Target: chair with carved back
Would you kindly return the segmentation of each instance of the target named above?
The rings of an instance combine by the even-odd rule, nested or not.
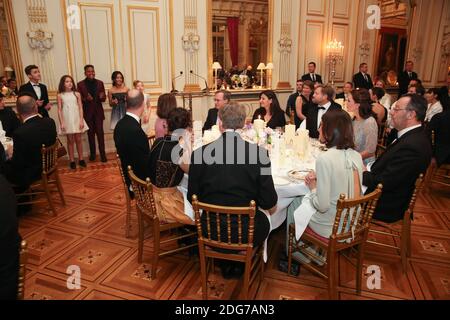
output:
[[[22,239],[21,244],[19,250],[19,265],[17,295],[17,299],[19,300],[23,300],[24,298],[24,292],[25,286],[24,288],[26,272],[26,267],[28,256],[27,245],[27,241],[23,240]]]
[[[131,222],[132,201],[130,194],[128,186],[126,182],[125,174],[124,174],[121,161],[119,156],[120,155],[116,154],[116,159],[117,163],[122,179],[122,183],[123,183],[126,202],[126,209],[127,207],[126,216],[126,223],[125,227],[126,229],[125,234],[126,238],[130,238]]]
[[[24,205],[49,202],[48,203],[54,216],[57,216],[56,208],[53,202],[51,193],[56,190],[51,187],[54,186],[59,194],[62,203],[65,207],[64,191],[58,173],[58,157],[57,150],[60,146],[58,140],[54,145],[47,147],[42,144],[41,152],[42,166],[41,179],[29,187],[24,193],[16,194],[18,201],[17,205]],[[33,197],[44,194],[45,194],[46,200],[39,198],[33,199]],[[25,200],[26,197],[30,200]]]
[[[134,173],[130,165],[128,171],[129,176],[135,197],[136,206],[138,217],[138,226],[139,230],[138,243],[138,262],[142,264],[143,254],[143,246],[145,238],[144,233],[144,222],[148,223],[152,228],[153,242],[153,250],[151,274],[151,279],[155,279],[156,275],[159,258],[160,257],[186,250],[197,246],[197,244],[191,244],[174,249],[166,250],[162,250],[161,246],[172,243],[175,243],[179,240],[196,236],[196,232],[191,232],[178,236],[177,234],[171,235],[163,240],[161,234],[166,231],[172,231],[185,226],[184,224],[178,223],[167,223],[161,221],[157,212],[156,205],[152,190],[152,185],[149,178],[144,181],[138,178]]]
[[[155,134],[151,134],[147,136],[150,144],[152,147],[156,139],[156,135]]]
[[[412,194],[408,207],[405,212],[403,219],[395,223],[390,223],[374,220],[371,221],[372,226],[369,233],[391,236],[395,238],[400,238],[400,246],[391,245],[371,240],[366,241],[373,245],[399,250],[401,259],[403,272],[406,273],[407,269],[407,263],[411,253],[411,221],[413,218],[413,212],[418,193],[419,193],[423,185],[424,174],[420,174],[415,183],[415,188]],[[373,229],[373,227],[377,227],[382,230]]]
[[[246,300],[249,298],[250,288],[254,284],[258,287],[263,278],[264,267],[263,254],[263,245],[253,248],[254,222],[256,211],[256,203],[252,200],[248,207],[228,207],[220,206],[199,202],[198,197],[193,194],[192,201],[198,233],[198,241],[202,283],[202,299],[208,300],[208,289],[207,285],[210,266],[214,259],[219,259],[240,262],[245,264],[245,268],[241,293],[241,299]],[[232,220],[237,221],[237,241],[232,241]],[[243,238],[244,231],[243,220],[248,218],[247,241]],[[201,215],[206,215],[206,231],[201,221]],[[220,222],[226,220],[226,234],[223,234],[223,227]],[[230,253],[219,252],[218,250],[225,251],[229,251]]]
[[[450,164],[441,164],[438,168],[436,162],[431,162],[426,174],[425,179],[425,184],[428,190],[430,189],[433,183],[438,184],[439,186],[443,186],[450,187]],[[436,146],[435,141],[435,132],[433,129],[431,132],[431,137],[432,147],[434,151]]]
[[[346,199],[345,194],[341,194],[336,206],[337,209],[331,236],[327,238],[322,237],[314,232],[311,228],[307,228],[298,241],[295,236],[295,224],[289,224],[289,231],[288,268],[288,274],[291,274],[292,259],[298,260],[292,253],[299,252],[305,256],[319,262],[321,266],[315,266],[311,263],[306,263],[301,260],[299,261],[306,269],[315,273],[328,280],[328,291],[330,299],[338,299],[338,293],[337,288],[339,285],[339,256],[341,255],[353,263],[344,253],[349,250],[356,249],[357,253],[356,266],[356,289],[358,294],[361,294],[362,271],[365,248],[369,230],[369,226],[379,198],[381,196],[382,188],[380,184],[375,191],[365,196],[353,199]],[[309,244],[327,252],[326,261],[318,255],[314,253],[314,250],[308,250]]]

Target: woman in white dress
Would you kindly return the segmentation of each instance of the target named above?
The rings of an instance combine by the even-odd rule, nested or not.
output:
[[[133,82],[133,87],[138,90],[142,92],[144,94],[144,98],[145,108],[143,113],[141,117],[141,125],[144,132],[148,135],[149,135],[150,131],[150,124],[151,110],[150,95],[145,93],[144,90],[145,90],[143,82],[139,80],[137,80]]]
[[[81,135],[89,129],[83,117],[83,110],[81,96],[76,90],[76,86],[72,77],[68,75],[66,75],[61,78],[59,85],[57,98],[58,106],[58,116],[60,124],[59,129],[59,134],[67,137],[69,159],[70,159],[70,169],[76,169],[76,165],[74,155],[74,146],[76,143],[78,154],[79,166],[85,168],[86,164],[83,157],[83,151]]]

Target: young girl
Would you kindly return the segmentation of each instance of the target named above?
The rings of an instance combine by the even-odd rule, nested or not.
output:
[[[110,129],[114,130],[117,123],[120,120],[125,116],[126,112],[126,99],[127,93],[129,89],[125,86],[124,75],[119,71],[114,71],[111,78],[113,86],[109,89],[108,96],[110,105],[112,108]]]
[[[142,115],[142,127],[143,131],[147,134],[149,134],[150,126],[151,107],[150,100],[150,95],[145,93],[144,90],[145,90],[143,82],[139,80],[137,80],[133,82],[133,87],[138,90],[142,92],[144,94],[145,108],[144,112]]]
[[[89,129],[84,119],[83,114],[82,100],[80,94],[76,91],[76,87],[73,79],[70,75],[66,75],[61,78],[58,89],[57,101],[58,103],[58,114],[60,125],[59,134],[67,136],[69,159],[70,158],[70,169],[76,169],[76,166],[74,156],[74,143],[76,143],[79,160],[79,166],[85,168],[86,164],[83,158],[83,151],[81,138],[81,134]]]

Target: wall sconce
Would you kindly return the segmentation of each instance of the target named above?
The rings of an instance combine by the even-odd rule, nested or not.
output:
[[[257,70],[261,70],[261,88],[265,87],[263,85],[264,82],[263,79],[263,70],[267,68],[266,67],[265,64],[261,62],[258,66],[257,69]]]
[[[272,71],[274,68],[274,66],[272,62],[269,62],[266,66],[266,70],[268,70],[268,75],[267,73],[268,81],[268,88],[271,89],[272,87]]]
[[[335,40],[328,43],[326,47],[327,53],[327,63],[330,67],[330,72],[331,86],[334,87],[334,81],[336,73],[336,65],[339,63],[343,63],[344,53],[344,47],[341,42],[338,42],[335,38]]]
[[[222,67],[219,62],[214,62],[212,66],[212,68],[215,72],[214,80],[215,88],[214,86],[214,91],[217,91],[218,72],[219,69],[222,69]]]

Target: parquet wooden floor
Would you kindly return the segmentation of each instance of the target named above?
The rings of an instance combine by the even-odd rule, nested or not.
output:
[[[64,208],[55,195],[59,216],[53,217],[44,204],[34,208],[31,213],[20,219],[20,232],[29,243],[29,258],[25,288],[25,299],[193,299],[201,299],[200,272],[198,258],[182,254],[161,258],[156,280],[149,278],[151,245],[151,240],[146,240],[143,264],[137,263],[137,222],[134,214],[130,239],[125,238],[125,200],[118,169],[111,154],[108,164],[90,163],[87,169],[69,170],[62,162],[60,170],[67,204]],[[354,268],[342,258],[341,264],[339,293],[341,299],[450,299],[450,191],[437,187],[420,194],[417,202],[415,216],[412,226],[412,256],[409,262],[407,274],[403,274],[398,253],[392,250],[368,246],[364,266],[377,265],[381,268],[381,290],[369,290],[364,279],[362,296],[357,296],[355,290]],[[255,299],[327,299],[326,282],[302,268],[299,277],[291,277],[277,269],[284,242],[285,226],[271,234],[269,242],[269,260],[266,266],[264,279],[259,288],[254,294]],[[216,299],[238,299],[239,280],[224,280],[218,271],[209,278],[210,297]],[[66,284],[68,278],[67,267],[75,264],[81,268],[81,289],[69,290]],[[393,243],[393,238],[385,237],[384,241]]]

